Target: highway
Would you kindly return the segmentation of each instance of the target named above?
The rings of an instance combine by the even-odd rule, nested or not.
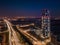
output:
[[[30,30],[25,31],[23,30],[22,30],[17,26],[16,26],[18,30],[30,40],[33,45],[46,45],[46,43],[42,42],[33,36],[28,33],[26,32]]]
[[[44,40],[44,41],[39,40],[33,36],[28,33],[28,31],[31,31],[29,29],[27,30],[20,29],[18,25],[16,26],[19,31],[28,38],[30,39],[30,40],[33,44],[34,45],[45,45],[50,42],[51,42],[51,37],[49,37],[49,38]],[[34,31],[33,29],[32,31]],[[24,27],[24,26],[23,25],[23,27]]]
[[[12,27],[12,25],[8,20],[4,19],[4,20],[6,23],[8,27],[9,33],[9,45],[23,45],[19,42],[19,38],[16,32]],[[44,41],[41,41],[36,38],[28,33],[26,32],[28,31],[25,31],[19,28],[19,26],[16,26],[19,32],[20,32],[24,35],[30,40],[33,45],[45,45],[52,40],[51,39],[51,38],[48,39]]]
[[[14,31],[13,27],[12,29],[12,24],[7,20],[4,19],[4,20],[6,23],[8,27],[9,33],[9,45],[22,45],[19,41],[19,39],[17,35],[16,31]],[[11,37],[11,35],[12,35],[12,36]]]

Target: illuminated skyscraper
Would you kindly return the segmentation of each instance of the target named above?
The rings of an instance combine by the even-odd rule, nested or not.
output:
[[[42,11],[42,25],[41,36],[42,38],[46,38],[50,37],[50,14],[49,10],[45,9],[43,10]]]

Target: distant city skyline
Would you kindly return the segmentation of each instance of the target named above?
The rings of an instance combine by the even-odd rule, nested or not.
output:
[[[41,11],[42,9],[46,9],[50,10],[51,16],[52,16],[55,17],[53,16],[57,17],[55,16],[59,17],[60,15],[60,1],[56,0],[28,0],[30,1],[26,0],[17,1],[19,0],[6,0],[4,1],[0,1],[0,16],[12,16],[10,17],[15,16],[35,16],[40,17],[41,15]]]

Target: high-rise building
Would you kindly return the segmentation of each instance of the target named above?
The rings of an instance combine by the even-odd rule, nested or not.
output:
[[[42,28],[41,32],[41,36],[42,38],[46,38],[50,37],[50,14],[49,10],[45,9],[43,10],[42,11],[42,27],[40,28]]]

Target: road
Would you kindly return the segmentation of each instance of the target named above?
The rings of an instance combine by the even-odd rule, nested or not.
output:
[[[12,29],[12,24],[7,20],[4,19],[4,20],[6,23],[8,27],[9,33],[9,45],[22,45],[19,41],[19,39],[17,35],[16,31],[14,31],[13,27]],[[12,36],[11,37],[11,35],[12,35]]]
[[[33,36],[28,33],[26,33],[28,32],[20,29],[19,28],[17,25],[17,29],[24,35],[31,41],[33,45],[46,45],[46,43],[42,42]],[[28,29],[28,31],[29,31],[29,30]]]
[[[16,31],[12,28],[12,24],[7,20],[4,19],[4,20],[8,26],[9,32],[9,45],[22,45],[19,41],[19,37],[17,35]],[[51,39],[51,38],[48,39],[44,41],[41,41],[36,38],[28,33],[26,32],[28,31],[23,31],[23,30],[18,27],[20,26],[16,26],[19,32],[20,32],[24,35],[31,41],[33,45],[45,45],[52,40]],[[12,35],[12,36],[11,37],[11,35]]]

